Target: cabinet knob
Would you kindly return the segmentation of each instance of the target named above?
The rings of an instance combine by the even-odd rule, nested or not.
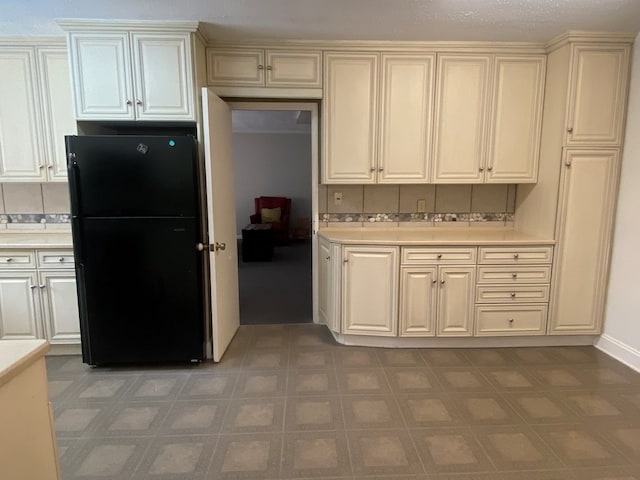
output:
[[[328,256],[327,255],[326,260],[330,260],[330,256]]]
[[[378,171],[382,172],[384,169],[384,167],[380,167],[379,166]]]
[[[519,254],[518,253],[514,253],[514,259],[518,259],[519,258]]]
[[[47,166],[48,169],[53,169],[54,166],[50,164],[48,165]]]
[[[568,127],[567,130],[567,132],[571,134],[572,132],[573,134],[573,127]]]
[[[442,258],[442,254],[440,252],[438,255],[437,253],[437,258],[440,259]]]
[[[438,281],[434,279],[432,282],[434,284],[438,283],[436,282]]]
[[[516,293],[515,292],[511,292],[511,294],[510,294],[512,298],[515,298],[516,297]]]
[[[445,280],[443,278],[440,283],[443,284],[445,284]]]
[[[376,170],[376,168],[375,167],[371,167],[370,170],[371,172],[372,170],[372,172]]]
[[[46,166],[42,164],[41,164],[37,167],[40,169],[42,169]]]
[[[565,163],[566,166],[569,167],[571,166],[571,160],[569,159],[567,159]]]
[[[512,325],[514,321],[514,319],[512,318],[509,319],[509,324]]]
[[[63,263],[65,261],[64,257],[60,257],[59,260],[59,262]]]
[[[515,272],[513,273],[512,274],[512,278],[515,278],[513,279],[517,278],[517,273]]]
[[[13,258],[9,257],[4,260],[8,263],[13,261]]]
[[[492,168],[494,167],[490,166],[486,169],[489,171],[492,171]]]
[[[41,289],[43,289],[47,286],[43,284],[39,285],[40,290]]]
[[[256,67],[260,70],[263,70],[264,68],[264,66],[262,65],[258,65],[258,67]]]
[[[29,288],[33,290],[33,289],[37,288],[37,285],[30,285]]]
[[[267,70],[271,71],[273,68],[271,65],[268,65],[267,68]]]
[[[127,99],[126,101],[126,105],[130,106],[134,103],[132,101]]]
[[[479,167],[479,171],[482,172],[484,171],[484,167]]]
[[[343,261],[343,263],[346,263],[344,264],[348,263],[348,259],[346,257]]]
[[[143,104],[141,100],[137,99],[136,101],[136,105],[141,106],[143,105],[141,104]]]

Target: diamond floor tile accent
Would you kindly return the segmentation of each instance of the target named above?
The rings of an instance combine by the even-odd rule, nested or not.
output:
[[[241,327],[219,364],[127,366],[89,368],[74,356],[47,357],[50,396],[52,400],[62,480],[283,480],[287,479],[364,480],[640,480],[640,375],[591,347],[451,349],[414,349],[398,350],[337,345],[324,326],[286,325]]]

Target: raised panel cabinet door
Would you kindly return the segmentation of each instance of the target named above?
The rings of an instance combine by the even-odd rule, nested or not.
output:
[[[614,149],[602,150],[568,150],[563,155],[564,166],[562,172],[559,200],[559,210],[556,228],[557,242],[553,267],[550,327],[550,334],[597,334],[601,332],[609,264],[609,260],[618,178],[619,151]]]
[[[128,32],[121,33],[106,33],[102,34],[74,33],[69,34],[69,45],[71,57],[73,87],[75,102],[76,120],[134,120],[133,91],[131,69],[129,37]]]
[[[567,126],[566,145],[604,145],[616,146],[621,144],[623,123],[629,75],[629,46],[588,45],[577,44],[572,47],[572,69]]]
[[[432,182],[437,183],[480,183],[484,180],[485,144],[488,94],[489,90],[489,70],[491,62],[491,56],[469,55],[439,55],[435,102],[433,170]]]
[[[290,52],[274,50],[266,50],[266,87],[293,87],[320,88],[322,84],[321,68],[322,58],[321,52]]]
[[[323,137],[323,182],[328,183],[375,183],[378,88],[378,54],[368,54],[326,53],[324,67]]]
[[[241,86],[264,86],[264,50],[222,49],[212,48],[207,50],[207,81],[210,86],[220,85]]]
[[[319,317],[321,322],[328,325],[329,321],[329,304],[330,282],[331,279],[330,274],[331,253],[330,248],[330,243],[323,239],[318,242],[318,309]]]
[[[343,247],[343,333],[350,334],[385,336],[396,336],[397,332],[398,278],[398,247]]]
[[[34,51],[31,47],[1,47],[0,52],[0,109],[0,181],[40,181],[46,178],[39,111],[39,104],[36,92],[36,67]]]
[[[471,336],[473,332],[474,290],[475,267],[439,267],[439,275],[437,336]]]
[[[190,40],[189,34],[177,34],[167,35],[132,33],[133,55],[133,66],[135,82],[135,97],[136,119],[141,120],[195,120],[194,114],[192,64],[189,44]]]
[[[45,334],[50,343],[73,344],[80,344],[80,328],[75,273],[73,272],[39,271],[40,280]]]
[[[42,97],[42,103],[47,175],[49,181],[67,181],[65,135],[75,135],[77,131],[73,108],[73,98],[69,68],[68,55],[66,49],[57,47],[43,48],[37,47],[37,51],[40,73],[40,89]]]
[[[433,94],[435,55],[401,55],[383,54],[381,58],[382,65],[380,127],[378,168],[378,183],[425,183],[429,181],[433,106]]]
[[[402,267],[400,283],[400,331],[399,335],[403,337],[412,337],[435,336],[436,303],[437,299],[437,267]]]
[[[38,285],[35,271],[29,272],[0,272],[0,339],[33,339],[42,338],[41,326],[38,320],[38,313],[36,305],[36,300]]]
[[[537,179],[546,58],[542,56],[497,56],[495,60],[492,102],[488,142],[486,177],[486,183],[534,183]]]

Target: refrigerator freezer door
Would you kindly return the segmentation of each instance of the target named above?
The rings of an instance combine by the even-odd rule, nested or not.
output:
[[[72,192],[72,215],[86,217],[174,216],[196,217],[198,212],[196,152],[197,147],[194,138],[189,136],[166,137],[162,136],[66,136],[70,184]]]
[[[84,362],[92,365],[129,362],[186,361],[204,358],[204,334],[201,254],[197,250],[197,227],[194,219],[180,218],[139,218],[119,219],[87,218],[79,220],[74,218],[74,229],[79,233],[80,243],[75,245],[78,264],[78,277],[82,279],[82,288],[80,292],[81,322]]]

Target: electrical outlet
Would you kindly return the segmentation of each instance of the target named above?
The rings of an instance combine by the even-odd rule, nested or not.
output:
[[[334,205],[339,206],[337,205],[342,205],[342,192],[334,192]]]
[[[426,200],[424,199],[418,199],[417,202],[417,211],[418,213],[422,213],[426,212]]]

